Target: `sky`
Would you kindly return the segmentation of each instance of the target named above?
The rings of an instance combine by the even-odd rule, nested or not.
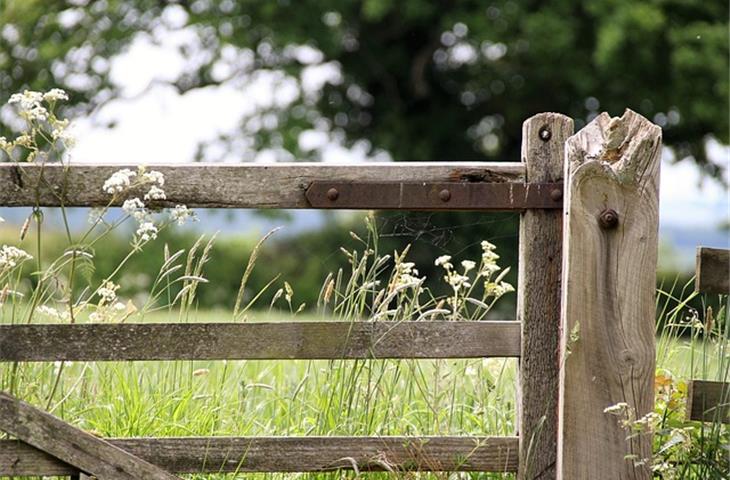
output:
[[[206,60],[197,35],[185,26],[186,18],[183,10],[172,6],[166,9],[161,25],[150,34],[139,34],[127,50],[98,68],[108,68],[112,80],[120,89],[120,95],[106,102],[89,116],[74,120],[73,133],[77,142],[71,157],[74,162],[133,163],[145,164],[192,161],[199,151],[205,160],[231,162],[249,161],[264,162],[294,160],[285,150],[255,150],[253,133],[241,134],[242,121],[248,132],[275,126],[276,116],[265,112],[272,107],[285,108],[300,95],[316,98],[325,82],[338,83],[342,78],[338,65],[325,61],[320,51],[310,47],[291,47],[285,54],[294,56],[307,65],[299,79],[274,71],[258,71],[251,68],[253,55],[245,50],[230,48],[214,66],[213,73],[223,84],[191,90],[183,94],[170,84],[194,64]],[[665,148],[661,177],[660,212],[660,234],[665,241],[675,244],[687,261],[696,244],[730,248],[728,233],[718,230],[718,226],[730,220],[730,199],[728,192],[714,179],[703,177],[694,163],[689,160],[675,162],[671,151]],[[298,143],[303,150],[316,151],[323,162],[390,161],[388,152],[373,150],[365,140],[348,149],[325,121],[313,129],[302,132]],[[708,144],[712,161],[730,165],[730,149],[709,138]],[[220,138],[229,135],[236,139],[231,143],[223,143]],[[71,27],[78,17],[69,13],[67,21]],[[188,52],[184,57],[181,46]]]

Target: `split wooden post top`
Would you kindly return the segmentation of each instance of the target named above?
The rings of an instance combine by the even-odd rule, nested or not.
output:
[[[657,249],[659,172],[661,152],[661,129],[633,111],[627,109],[623,116],[612,118],[604,112],[566,142],[565,193],[559,434],[557,470],[559,479],[650,479],[651,432],[637,434],[622,427],[622,421],[640,419],[652,411],[654,400],[655,340],[655,308],[654,301]]]

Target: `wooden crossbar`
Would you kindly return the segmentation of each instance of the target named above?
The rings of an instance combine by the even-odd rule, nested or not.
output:
[[[521,163],[499,162],[413,162],[400,163],[391,162],[341,165],[316,163],[247,164],[208,164],[200,163],[148,165],[148,169],[160,171],[164,175],[167,200],[158,203],[159,207],[180,204],[200,208],[312,208],[306,197],[306,189],[314,182],[461,182],[498,183],[525,182],[525,167]],[[130,164],[83,164],[64,166],[57,164],[0,164],[0,206],[106,206],[112,196],[103,191],[104,182],[115,172],[123,168],[136,170],[139,166]]]
[[[686,410],[688,420],[711,421],[718,421],[724,423],[730,423],[730,383],[714,381],[693,380],[689,383],[688,390],[687,408]]]
[[[86,361],[154,360],[290,359],[424,358],[518,357],[520,353],[520,323],[512,321],[456,322],[438,321],[404,322],[317,322],[149,324],[54,324],[0,325],[0,361],[56,361],[63,360]]]
[[[0,391],[0,430],[13,435],[27,444],[42,450],[54,458],[73,466],[77,470],[92,474],[100,479],[111,480],[180,480],[178,477],[139,457],[77,428],[29,404]],[[15,464],[15,458],[8,458],[6,462],[0,458],[0,469]]]
[[[110,444],[171,472],[182,473],[269,472],[311,472],[343,469],[350,470],[355,466],[360,470],[391,470],[516,472],[518,465],[518,437],[490,437],[438,436],[434,437],[220,437],[107,439]],[[3,439],[0,443],[0,475],[72,475],[78,470],[22,442]]]
[[[697,247],[696,262],[696,270],[695,289],[697,292],[717,294],[730,294],[730,250],[705,247]]]

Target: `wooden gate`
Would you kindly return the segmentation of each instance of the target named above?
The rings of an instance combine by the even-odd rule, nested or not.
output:
[[[522,162],[472,163],[455,162],[336,165],[298,163],[263,165],[183,164],[148,165],[166,177],[167,204],[206,208],[363,208],[367,209],[521,211],[517,321],[444,322],[332,322],[232,324],[37,324],[0,326],[0,362],[147,360],[444,358],[519,357],[518,430],[512,437],[294,437],[96,438],[6,394],[0,395],[0,428],[17,439],[0,441],[0,476],[93,474],[101,479],[174,478],[173,472],[306,472],[345,469],[381,469],[383,455],[394,470],[518,472],[520,479],[598,479],[651,478],[647,468],[627,459],[650,456],[651,438],[626,439],[626,432],[602,411],[613,404],[626,401],[641,416],[653,406],[654,340],[654,280],[656,263],[658,171],[661,146],[660,129],[629,109],[620,119],[601,114],[575,136],[571,118],[544,112],[525,121],[523,129]],[[116,170],[130,165],[41,165],[0,163],[0,206],[97,206],[107,204],[101,185]]]

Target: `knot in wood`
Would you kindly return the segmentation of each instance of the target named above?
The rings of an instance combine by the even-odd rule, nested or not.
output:
[[[619,222],[619,218],[618,213],[614,210],[609,208],[602,211],[599,216],[598,220],[601,228],[607,230],[615,229],[617,227]]]

